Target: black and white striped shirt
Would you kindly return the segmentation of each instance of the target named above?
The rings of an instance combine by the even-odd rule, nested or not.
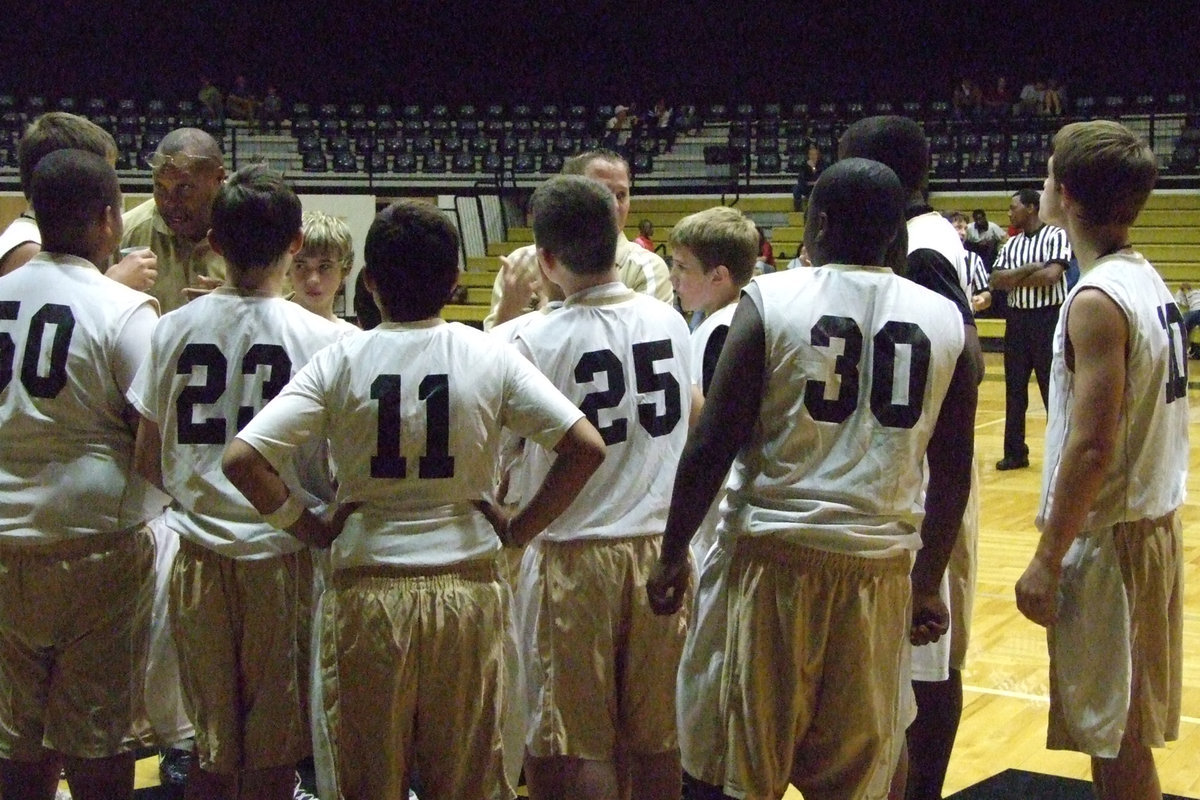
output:
[[[1067,290],[1065,268],[1071,257],[1071,250],[1066,231],[1059,227],[1046,224],[1031,236],[1021,232],[1009,239],[1004,245],[996,259],[992,270],[1015,269],[1031,262],[1061,261],[1065,272],[1057,284],[1047,287],[1031,287],[1019,286],[1008,291],[1008,304],[1010,308],[1023,309],[1034,309],[1060,305],[1065,301]]]
[[[989,274],[982,258],[975,251],[965,250],[969,286],[972,296],[988,290]]]

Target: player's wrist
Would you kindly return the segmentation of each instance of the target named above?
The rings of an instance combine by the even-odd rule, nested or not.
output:
[[[263,518],[267,523],[280,530],[287,530],[295,525],[300,519],[306,509],[302,501],[290,491],[284,501],[273,511],[263,514]]]

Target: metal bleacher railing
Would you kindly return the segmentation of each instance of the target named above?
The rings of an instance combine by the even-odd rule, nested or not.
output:
[[[166,131],[183,126],[203,127],[221,139],[230,168],[264,160],[304,188],[349,191],[406,188],[455,192],[472,187],[529,185],[560,169],[564,158],[582,150],[608,146],[626,155],[640,192],[786,192],[812,143],[830,156],[845,125],[867,114],[902,113],[922,121],[931,144],[931,178],[935,189],[1000,190],[1042,177],[1053,132],[1072,118],[1117,117],[1146,138],[1158,154],[1166,186],[1200,187],[1200,127],[1190,95],[1077,97],[1063,116],[959,116],[944,102],[851,102],[677,105],[664,125],[653,119],[631,130],[612,131],[607,123],[615,114],[614,106],[501,104],[446,106],[295,103],[277,118],[250,122],[207,117],[195,101],[148,101],[30,97],[0,93],[0,184],[16,188],[16,144],[27,121],[49,109],[84,114],[113,133],[119,148],[118,165],[123,181],[135,187],[149,182],[146,159]]]

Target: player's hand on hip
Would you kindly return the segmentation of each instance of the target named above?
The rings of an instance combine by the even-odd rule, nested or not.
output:
[[[511,516],[503,509],[486,500],[475,500],[474,504],[492,526],[502,545],[506,547],[515,547],[520,545],[513,540],[510,528]]]
[[[927,593],[914,591],[910,635],[911,645],[919,646],[938,641],[949,629],[949,611],[937,592]]]
[[[1059,579],[1059,571],[1046,564],[1036,554],[1016,584],[1015,590],[1018,609],[1028,619],[1042,626],[1048,626],[1054,623],[1057,617],[1057,599]]]
[[[685,551],[683,558],[664,560],[661,556],[653,568],[647,580],[646,587],[649,604],[655,614],[670,615],[679,610],[683,603],[690,581],[691,572],[690,564]]]

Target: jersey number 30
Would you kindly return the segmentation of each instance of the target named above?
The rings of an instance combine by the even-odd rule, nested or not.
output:
[[[874,354],[870,387],[870,407],[878,422],[885,427],[911,429],[920,418],[931,358],[931,343],[925,334],[916,323],[889,321],[873,337]],[[834,370],[840,379],[837,397],[826,399],[826,382],[809,380],[805,388],[805,406],[814,420],[839,424],[850,417],[859,404],[860,368],[863,352],[863,332],[854,319],[827,315],[820,318],[811,331],[811,343],[817,347],[828,347],[834,338],[843,341],[842,353],[835,358]],[[908,346],[910,353],[906,401],[894,403],[897,353],[901,345]]]

